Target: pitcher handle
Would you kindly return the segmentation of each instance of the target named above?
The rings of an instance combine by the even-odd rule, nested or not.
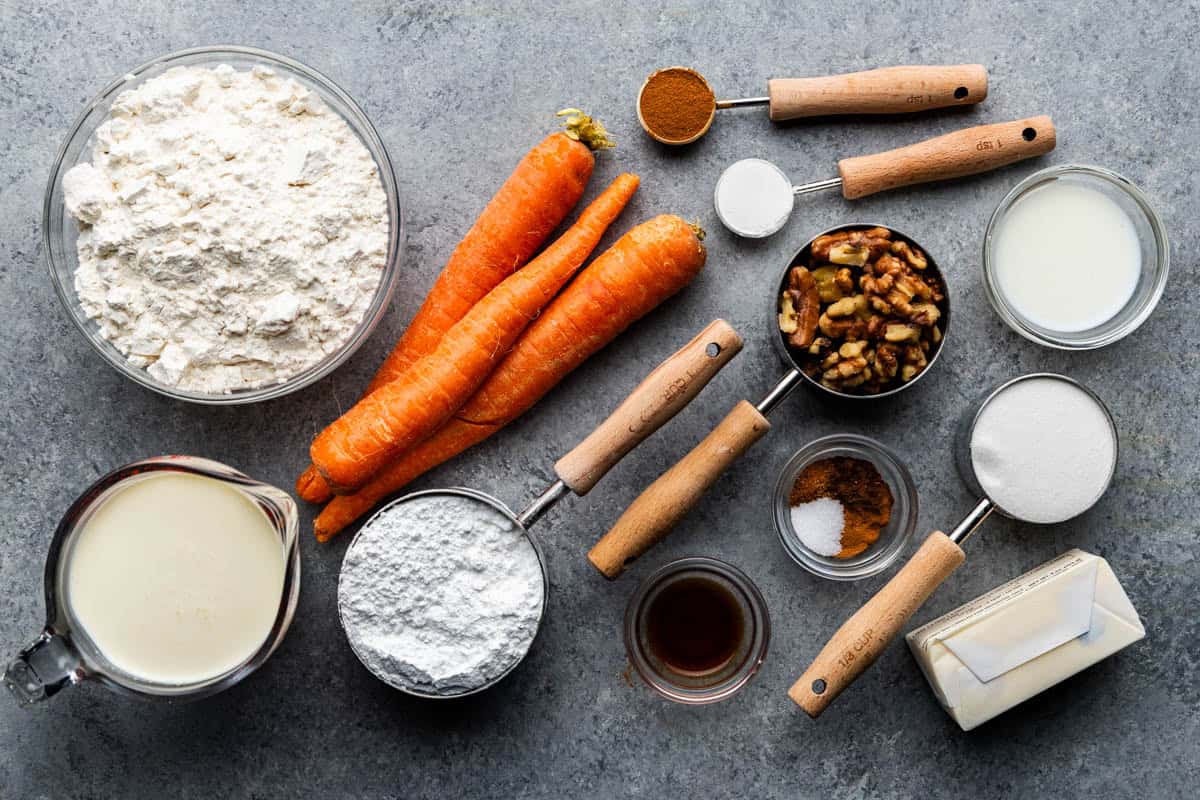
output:
[[[8,666],[4,675],[4,683],[22,705],[30,705],[49,698],[65,687],[79,682],[84,676],[81,659],[69,639],[65,636],[47,629],[32,643],[18,654]]]

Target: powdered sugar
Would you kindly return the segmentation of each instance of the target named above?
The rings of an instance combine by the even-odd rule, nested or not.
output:
[[[80,223],[75,287],[83,310],[132,365],[145,368],[158,381],[181,389],[215,394],[279,383],[310,367],[343,345],[365,316],[383,274],[389,239],[387,202],[375,161],[345,121],[304,85],[262,66],[243,72],[223,64],[215,68],[177,67],[119,95],[95,134],[91,163],[76,164],[63,178],[64,206]]]
[[[521,660],[536,634],[543,607],[544,585],[540,562],[531,542],[513,521],[486,503],[459,495],[438,493],[414,498],[384,511],[364,526],[345,555],[337,595],[342,622],[355,653],[375,675],[392,686],[451,696],[482,687]]]

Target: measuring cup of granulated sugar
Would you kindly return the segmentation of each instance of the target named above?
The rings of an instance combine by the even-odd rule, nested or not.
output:
[[[716,320],[649,374],[605,421],[553,466],[558,479],[517,515],[495,497],[477,491],[459,488],[412,493],[387,505],[365,524],[348,547],[339,579],[338,604],[342,625],[357,657],[380,680],[411,695],[434,698],[458,697],[488,689],[512,671],[525,656],[540,627],[549,585],[541,553],[527,529],[568,492],[584,496],[622,457],[682,409],[742,347],[742,340],[725,320]]]
[[[782,170],[770,162],[758,158],[743,159],[727,167],[718,180],[713,193],[717,216],[730,231],[745,238],[763,238],[780,230],[792,213],[795,196],[840,187],[845,199],[856,199],[890,189],[981,173],[1050,152],[1056,145],[1056,131],[1048,115],[1002,123],[972,127],[885,152],[843,159],[838,162],[838,177],[795,186]]]
[[[903,568],[835,633],[808,669],[792,686],[788,695],[814,719],[875,660],[926,599],[966,558],[960,546],[993,511],[1023,522],[1046,525],[1064,522],[1087,511],[1100,499],[1112,481],[1118,456],[1118,437],[1114,421],[1101,399],[1080,383],[1058,374],[1040,373],[1015,378],[990,392],[963,420],[956,442],[956,458],[964,481],[982,499],[949,535],[935,530]]]
[[[767,106],[772,122],[809,117],[854,114],[891,114],[910,113],[945,107],[980,103],[987,95],[987,71],[981,64],[898,66],[823,77],[770,79],[766,96],[719,100],[705,78],[696,70],[679,66],[660,69],[649,76],[639,91],[637,107],[639,120],[646,133],[659,142],[670,145],[686,145],[702,137],[711,127],[717,110],[753,106]]]

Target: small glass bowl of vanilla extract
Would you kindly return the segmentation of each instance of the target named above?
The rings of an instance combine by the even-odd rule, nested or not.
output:
[[[757,672],[766,656],[770,637],[770,624],[765,601],[755,584],[739,569],[719,560],[705,557],[690,557],[670,562],[644,580],[629,601],[624,619],[624,640],[631,664],[642,679],[655,691],[671,700],[686,704],[706,704],[726,699],[741,690]]]

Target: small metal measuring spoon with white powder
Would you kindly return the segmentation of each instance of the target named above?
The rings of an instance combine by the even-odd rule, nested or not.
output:
[[[568,492],[584,496],[623,456],[681,410],[741,348],[742,340],[728,323],[718,319],[649,374],[605,421],[553,466],[558,479],[518,515],[486,493],[459,488],[414,493],[389,503],[366,523],[348,546],[339,579],[338,604],[342,625],[357,657],[378,679],[406,693],[429,698],[459,697],[488,689],[516,668],[531,646],[543,619],[549,584],[542,555],[527,529]]]
[[[839,177],[793,186],[787,175],[773,163],[757,158],[743,159],[729,166],[718,179],[714,192],[716,214],[730,231],[745,238],[764,238],[780,230],[791,216],[795,196],[839,188],[846,199],[857,199],[890,189],[971,175],[992,170],[1051,151],[1056,145],[1056,130],[1048,115],[964,129],[906,146],[874,154],[842,159],[837,163]]]
[[[981,499],[963,521],[948,534],[934,530],[907,564],[838,630],[790,690],[788,696],[815,718],[881,654],[888,644],[935,589],[966,559],[961,545],[993,511],[1025,523],[1044,524],[1062,523],[1089,510],[1105,494],[1115,473],[1119,440],[1114,420],[1104,403],[1090,390],[1066,376],[1040,372],[1012,379],[988,393],[964,420],[956,440],[956,459],[964,481]]]

